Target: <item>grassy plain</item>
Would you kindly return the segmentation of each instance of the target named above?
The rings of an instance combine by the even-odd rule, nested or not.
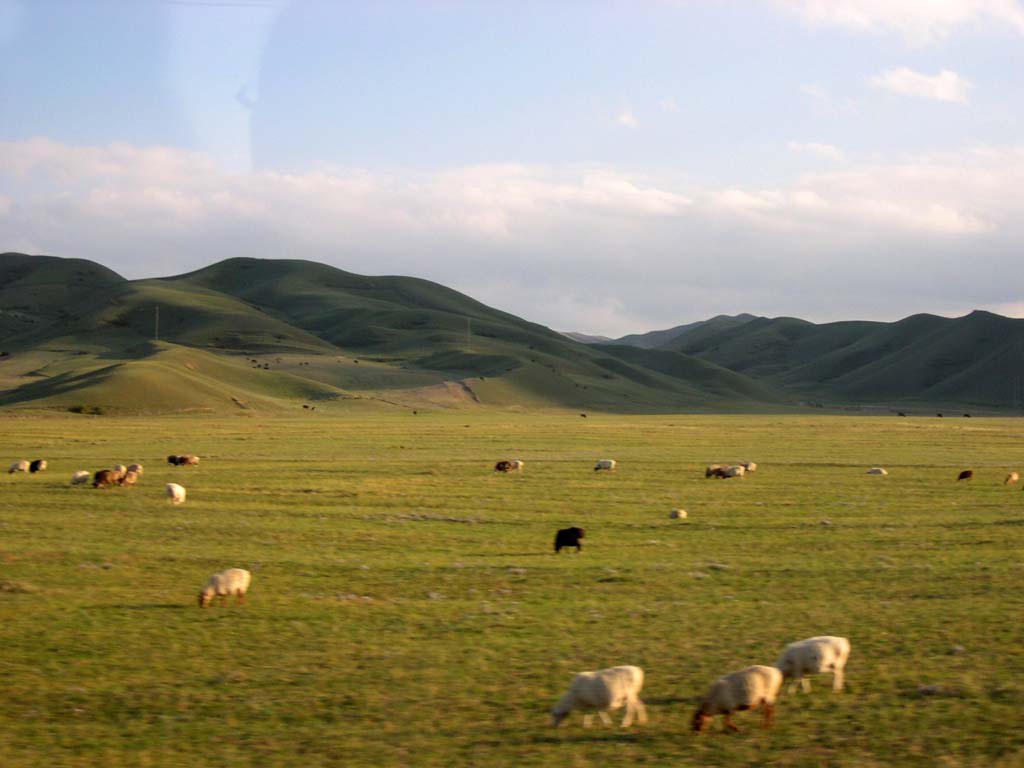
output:
[[[559,766],[654,765],[1016,766],[1024,764],[1024,493],[1001,483],[1009,469],[1024,469],[1024,436],[1020,419],[882,418],[827,416],[579,416],[575,414],[329,413],[292,418],[255,416],[131,418],[7,415],[0,417],[4,460],[48,458],[45,475],[0,475],[0,766]],[[774,731],[761,731],[753,714],[739,715],[740,735],[690,733],[694,701],[717,675],[754,663],[772,663],[786,642],[824,633],[850,636],[849,691],[835,696],[823,675],[810,695],[783,695]],[[548,712],[576,671],[626,663],[646,668],[647,726],[582,729],[578,713],[558,731],[548,728]],[[254,572],[248,606],[198,610],[194,595],[210,573],[235,565]],[[67,486],[71,472],[133,461],[147,465],[139,487],[104,491]],[[761,464],[756,474],[741,480],[704,480],[704,463],[748,459]],[[553,531],[572,524],[587,529],[583,554],[552,554]],[[188,504],[171,508],[161,490],[172,479],[188,487]],[[523,476],[495,475],[492,463],[508,456],[526,460]],[[164,456],[189,451],[204,457],[197,468],[169,467]],[[595,458],[619,459],[615,474],[592,472]],[[863,474],[876,463],[889,468],[888,478]],[[674,506],[690,511],[684,523],[667,518]],[[966,466],[976,472],[972,482],[954,482]]]

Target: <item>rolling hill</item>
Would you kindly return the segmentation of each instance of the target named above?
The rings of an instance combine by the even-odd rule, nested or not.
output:
[[[48,289],[0,296],[0,307],[21,313],[0,335],[0,343],[13,354],[0,359],[0,404],[29,403],[52,407],[82,405],[110,410],[172,410],[295,406],[296,399],[330,403],[358,401],[407,405],[568,407],[613,410],[729,410],[785,403],[786,399],[771,387],[701,360],[651,367],[623,352],[590,348],[544,327],[487,306],[449,288],[417,278],[360,276],[317,263],[295,260],[230,259],[186,275],[131,282],[88,262],[8,254],[0,256],[0,266]],[[76,289],[79,271],[93,282]]]

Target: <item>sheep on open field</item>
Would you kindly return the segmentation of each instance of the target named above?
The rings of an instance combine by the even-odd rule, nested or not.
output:
[[[756,462],[744,462],[739,465],[744,468],[746,472],[755,472],[758,466]]]
[[[705,475],[705,479],[713,477],[722,477],[726,468],[719,464],[711,464],[706,467]]]
[[[513,471],[512,462],[507,460],[501,460],[496,463],[494,470],[496,472],[500,472],[507,473]]]
[[[89,480],[91,476],[90,472],[82,470],[72,473],[70,484],[73,485],[79,485],[86,484]]]
[[[143,465],[138,463],[134,463],[127,466],[127,472],[135,472],[138,477],[142,475],[144,470]]]
[[[192,466],[198,465],[200,461],[199,457],[195,455],[191,454],[187,454],[179,457],[179,465]]]
[[[111,470],[117,475],[119,480],[124,476],[127,471],[127,467],[122,464],[116,464]]]
[[[669,514],[669,519],[684,519],[688,517],[687,511],[682,509],[673,509]]]
[[[972,469],[967,469],[960,472],[957,478],[957,482],[964,480],[969,480],[973,478],[974,473]]]
[[[204,608],[211,604],[216,597],[227,597],[233,595],[237,596],[237,604],[244,604],[245,596],[251,581],[251,574],[248,570],[237,568],[231,568],[211,576],[199,593],[198,599],[199,607]]]
[[[643,724],[647,721],[646,709],[639,696],[644,680],[644,671],[638,666],[619,666],[606,669],[579,673],[573,680],[567,692],[552,709],[552,726],[558,726],[573,709],[584,710],[583,726],[589,727],[592,720],[592,712],[596,711],[604,723],[610,725],[611,719],[608,712],[625,706],[626,710],[621,726],[629,728],[635,717]]]
[[[136,485],[138,478],[138,474],[133,471],[129,470],[119,477],[118,483],[122,486],[132,486]]]
[[[594,471],[613,471],[616,469],[617,461],[610,459],[603,459],[597,461],[594,468]]]
[[[737,477],[744,477],[746,472],[745,468],[741,465],[736,465],[725,468],[722,478],[725,479]]]
[[[38,459],[31,462],[29,468],[29,472],[33,473],[46,471],[48,464],[47,460],[42,459]]]
[[[554,543],[554,549],[557,555],[561,548],[575,546],[580,553],[582,547],[580,541],[585,535],[584,529],[577,527],[564,528],[557,531]]]
[[[1003,484],[1016,484],[1019,480],[1019,474],[1015,471],[1011,471],[1007,476]]]
[[[94,488],[107,487],[117,484],[120,478],[120,474],[108,469],[98,471],[94,474],[93,485]]]
[[[798,682],[805,693],[810,691],[810,682],[805,676],[829,671],[833,671],[833,691],[842,691],[844,683],[844,669],[850,653],[850,643],[847,638],[835,636],[819,636],[791,643],[784,650],[775,665],[783,674],[784,679],[793,678],[793,682],[790,687],[790,693],[794,692]]]
[[[515,471],[521,474],[523,471],[524,465],[524,461],[516,459],[510,461],[511,471]]]
[[[173,465],[177,465],[179,457],[173,454],[167,457],[167,463]]]
[[[176,483],[167,483],[165,487],[165,491],[168,498],[172,504],[180,504],[185,502],[186,498],[186,489],[182,486]]]
[[[877,475],[886,475],[888,474],[887,470],[881,467],[872,467],[871,469],[867,470],[866,474]]]
[[[702,698],[693,718],[693,729],[697,732],[704,730],[715,715],[724,715],[724,727],[734,732],[740,729],[731,722],[731,714],[735,711],[763,708],[763,727],[770,727],[774,717],[774,707],[783,679],[782,671],[774,667],[755,665],[723,676],[714,682],[706,695]]]
[[[20,472],[29,472],[30,463],[26,460],[18,460],[11,464],[9,470],[9,474]]]

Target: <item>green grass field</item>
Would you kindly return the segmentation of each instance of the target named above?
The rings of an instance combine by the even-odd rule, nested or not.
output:
[[[580,416],[576,415],[352,413],[340,415],[127,418],[10,414],[0,417],[4,460],[47,458],[51,469],[37,476],[0,474],[0,766],[737,766],[1020,766],[1024,760],[1024,492],[1001,484],[1009,469],[1024,469],[1020,419],[912,419],[824,416]],[[690,732],[694,703],[717,675],[754,663],[771,664],[788,642],[817,634],[846,634],[853,644],[845,693],[832,694],[828,675],[815,679],[812,694],[782,695],[773,731],[758,728],[759,714],[738,714],[739,734]],[[560,730],[548,727],[548,712],[578,670],[636,663],[646,670],[647,726],[584,729],[576,712]],[[247,606],[198,609],[195,595],[210,573],[236,565],[253,571]],[[147,466],[138,488],[104,490],[68,487],[71,472],[134,461]],[[704,480],[706,462],[751,460],[761,467],[743,480]],[[571,524],[586,528],[583,554],[552,554],[553,532]],[[523,476],[496,475],[492,464],[503,457],[526,460]],[[188,487],[188,503],[172,508],[162,494],[169,480]],[[168,466],[167,453],[201,454],[196,468]],[[618,459],[616,473],[593,473],[595,458]],[[888,478],[863,474],[876,463],[889,468]],[[689,510],[686,522],[667,518],[674,506]],[[966,466],[975,469],[974,481],[954,481]]]

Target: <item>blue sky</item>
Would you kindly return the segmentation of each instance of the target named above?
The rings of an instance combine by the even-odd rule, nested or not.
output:
[[[661,0],[625,2],[312,2],[308,0],[208,0],[85,2],[0,0],[0,249],[97,259],[130,277],[175,273],[233,255],[314,259],[356,272],[412,274],[452,285],[490,304],[561,329],[618,335],[728,313],[795,315],[818,321],[859,318],[895,319],[919,311],[956,315],[978,307],[1024,317],[1021,291],[992,275],[1020,274],[1024,169],[1024,6],[1017,0]]]

